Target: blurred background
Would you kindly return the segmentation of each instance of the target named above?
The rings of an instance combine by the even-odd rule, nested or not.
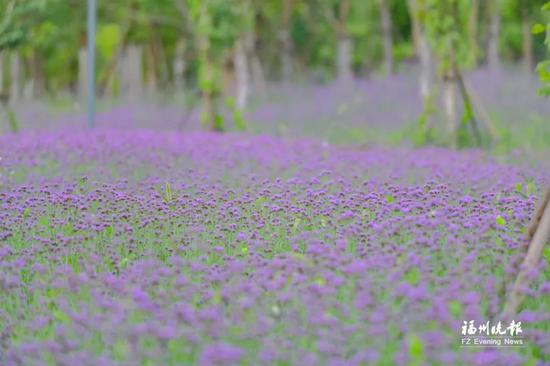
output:
[[[507,152],[519,149],[535,152],[546,149],[550,142],[550,102],[536,91],[542,86],[535,70],[538,62],[548,58],[547,33],[548,12],[543,11],[543,0],[118,0],[98,1],[96,42],[97,52],[96,82],[98,103],[98,127],[137,127],[158,129],[238,131],[318,138],[334,143],[357,144],[443,144],[455,147],[483,146]],[[2,104],[1,131],[62,127],[85,128],[86,54],[86,0],[0,0],[0,81]]]

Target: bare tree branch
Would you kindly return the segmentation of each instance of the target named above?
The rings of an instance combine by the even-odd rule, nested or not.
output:
[[[543,253],[544,247],[550,238],[550,187],[549,187],[540,205],[536,211],[529,226],[526,237],[531,239],[526,256],[521,266],[520,271],[515,281],[503,311],[500,319],[509,320],[516,314],[524,296],[524,291],[530,284],[532,280],[530,274],[537,266]]]

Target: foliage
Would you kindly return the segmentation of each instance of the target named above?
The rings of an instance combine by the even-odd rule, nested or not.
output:
[[[543,84],[539,92],[542,95],[550,96],[550,60],[546,60],[541,62],[537,65],[537,71],[539,75],[540,79]],[[545,33],[546,37],[545,40],[545,44],[550,55],[550,21],[545,25],[538,23],[533,26],[532,31],[535,34]],[[543,12],[544,11],[550,12],[550,1],[548,1],[542,8]]]
[[[280,32],[285,23],[283,8],[284,1],[291,5],[288,23],[293,44],[298,45],[291,50],[296,61],[326,79],[333,76],[338,32],[345,32],[353,41],[352,60],[354,71],[361,72],[378,69],[383,56],[378,1],[347,0],[350,9],[346,17],[340,15],[340,2],[333,0],[275,0],[267,2],[258,0],[120,0],[99,3],[98,23],[98,45],[100,49],[99,74],[103,74],[117,48],[127,42],[141,44],[149,48],[153,42],[164,59],[162,65],[170,64],[177,43],[182,39],[186,39],[187,75],[193,83],[201,89],[223,89],[221,75],[222,61],[231,53],[236,40],[248,33],[253,33],[256,38],[256,52],[265,66],[267,75],[273,77],[280,62]],[[0,49],[18,49],[26,60],[37,56],[44,60],[41,71],[51,93],[75,83],[78,77],[76,50],[85,42],[85,2],[58,0],[0,0]],[[423,14],[432,43],[442,59],[441,67],[446,68],[452,55],[461,68],[475,66],[477,55],[469,50],[467,23],[473,0],[416,0],[425,10]],[[499,0],[503,21],[501,40],[503,55],[511,59],[519,59],[521,51],[521,15],[524,9],[531,20],[542,19],[541,11],[536,0]],[[414,49],[411,18],[406,5],[409,0],[387,0],[391,14],[394,58],[400,61],[414,56]],[[486,24],[489,2],[481,2],[476,38],[480,45],[488,31]],[[205,39],[214,71],[205,74],[202,49]],[[168,82],[171,71],[164,71],[163,81]],[[534,49],[539,58],[543,51],[538,45]]]
[[[10,127],[11,132],[13,132],[15,133],[19,131],[19,123],[16,116],[14,112],[11,108],[7,108],[6,112],[8,123]]]
[[[15,0],[2,0],[0,3],[0,50],[14,48],[23,44],[29,39],[29,33],[31,29],[45,12],[49,0],[31,0],[22,2]]]
[[[473,53],[469,46],[467,28],[469,12],[472,5],[471,0],[450,0],[446,1],[432,0],[420,0],[420,18],[425,26],[426,34],[431,44],[434,51],[438,56],[439,66],[441,72],[447,71],[453,68],[455,63],[461,67],[471,67],[474,62]]]

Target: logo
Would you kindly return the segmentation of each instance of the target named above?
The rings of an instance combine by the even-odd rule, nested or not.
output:
[[[493,324],[489,321],[477,324],[473,319],[468,321],[463,321],[461,332],[461,347],[520,347],[525,345],[525,339],[523,338],[522,322],[513,320],[508,324],[503,324],[501,320]]]

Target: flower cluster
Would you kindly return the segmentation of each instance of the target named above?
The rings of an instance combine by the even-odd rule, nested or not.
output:
[[[505,285],[515,273],[525,245],[521,237],[546,176],[528,168],[498,164],[479,151],[453,152],[441,148],[356,150],[305,140],[282,140],[275,137],[98,129],[94,132],[65,130],[0,137],[0,365],[45,364],[68,365],[274,365],[401,365],[416,364],[523,365],[533,357],[548,357],[550,350],[548,297],[550,290],[547,262],[542,262],[522,313],[517,316],[529,345],[524,349],[459,349],[460,331],[464,318],[482,323],[499,313]]]

